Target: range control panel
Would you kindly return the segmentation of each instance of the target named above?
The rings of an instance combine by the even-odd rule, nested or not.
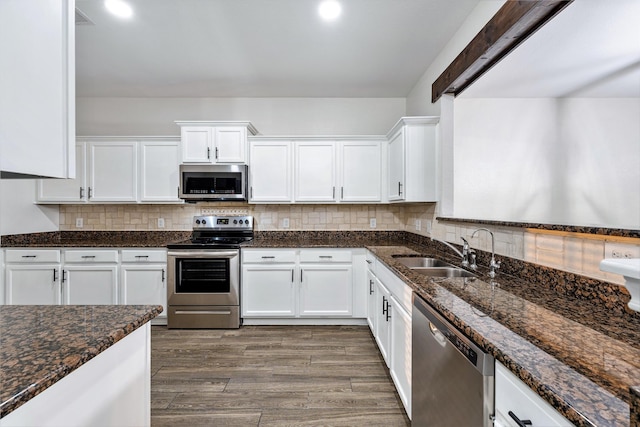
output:
[[[193,230],[215,229],[219,230],[223,229],[230,230],[253,230],[253,216],[215,216],[211,215],[209,216],[194,216],[193,221]]]

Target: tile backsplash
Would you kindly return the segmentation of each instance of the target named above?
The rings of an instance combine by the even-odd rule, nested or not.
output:
[[[245,203],[211,204],[200,203],[180,205],[60,205],[60,230],[108,230],[112,231],[153,230],[190,230],[193,215],[221,213],[226,214],[247,214],[255,216],[255,227],[257,231],[289,230],[402,230],[447,241],[460,245],[462,236],[467,238],[474,249],[491,252],[491,239],[488,233],[480,232],[471,240],[470,235],[481,225],[473,224],[437,222],[436,203],[368,205],[250,205]],[[496,254],[501,255],[619,284],[623,283],[622,276],[599,271],[599,262],[606,257],[640,254],[640,239],[619,239],[573,233],[550,233],[529,229],[510,227],[486,226],[494,233]],[[77,218],[82,218],[83,228],[76,227]],[[164,219],[164,227],[158,227],[159,219]],[[375,219],[375,228],[371,227],[371,219]]]

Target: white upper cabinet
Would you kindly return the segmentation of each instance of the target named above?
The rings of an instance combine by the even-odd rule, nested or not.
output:
[[[293,172],[292,142],[287,140],[257,141],[249,140],[250,180],[250,202],[256,203],[265,202],[280,202],[285,203],[292,202]]]
[[[85,178],[86,172],[85,168],[86,164],[86,143],[79,143],[75,145],[76,178],[62,179],[42,179],[38,181],[37,192],[37,201],[40,203],[77,203],[86,202],[87,198]]]
[[[140,202],[182,202],[178,197],[179,175],[179,166],[178,159],[180,155],[179,143],[175,140],[145,140],[140,142]]]
[[[295,202],[332,202],[336,201],[336,187],[335,172],[336,168],[335,159],[335,142],[331,141],[296,141],[295,146]]]
[[[361,203],[382,201],[383,151],[384,139],[355,137],[336,140],[325,137],[307,137],[294,139],[279,137],[256,137],[250,139],[250,157],[251,193],[250,202],[257,203]]]
[[[134,137],[130,138],[120,137],[102,138],[88,137],[76,144],[76,179],[39,179],[37,189],[37,203],[84,203],[183,203],[178,197],[179,170],[179,140],[174,137]]]
[[[219,122],[197,121],[176,121],[181,128],[181,163],[244,164],[247,160],[247,135],[255,135],[258,131],[248,122]]]
[[[380,141],[343,141],[338,144],[339,155],[340,191],[339,200],[343,202],[377,202],[381,201],[381,175],[382,171],[381,156],[381,146]]]
[[[110,141],[100,142],[96,141],[88,143],[88,197],[91,202],[137,202],[138,175],[137,141]]]
[[[437,179],[436,161],[437,127],[439,117],[403,117],[389,133],[387,168],[388,173],[387,183],[388,197],[389,201],[416,202],[428,202],[437,201],[436,177]]]
[[[74,0],[1,0],[0,5],[0,68],[2,75],[0,83],[0,170],[5,174],[21,174],[62,178],[75,177],[75,47]]]

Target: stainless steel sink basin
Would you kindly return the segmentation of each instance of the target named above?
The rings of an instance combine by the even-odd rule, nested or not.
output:
[[[463,269],[454,267],[431,267],[429,268],[412,268],[412,270],[418,273],[422,274],[426,276],[437,277],[476,277],[475,274]]]
[[[397,257],[394,259],[407,267],[412,269],[419,268],[449,267],[454,269],[454,266],[448,263],[434,258],[420,257]]]

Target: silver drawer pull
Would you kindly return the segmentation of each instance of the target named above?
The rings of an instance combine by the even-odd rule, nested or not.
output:
[[[135,258],[149,258],[149,256],[147,255],[136,255]]]
[[[368,259],[366,261],[367,264],[372,264],[372,261]]]
[[[94,255],[83,255],[85,256],[81,256],[81,258],[86,259],[92,259],[97,257]]]
[[[188,314],[201,315],[205,314],[224,315],[230,315],[232,311],[228,311],[220,310],[221,311],[213,310],[212,311],[206,310],[199,310],[189,311],[181,310],[177,310],[176,309],[175,314],[183,314],[181,315]]]
[[[274,256],[263,256],[260,258],[265,259],[273,259],[276,257]]]
[[[319,258],[331,259],[332,257],[333,256],[327,255],[320,255]]]
[[[23,255],[22,258],[35,258],[38,256],[34,255]]]

